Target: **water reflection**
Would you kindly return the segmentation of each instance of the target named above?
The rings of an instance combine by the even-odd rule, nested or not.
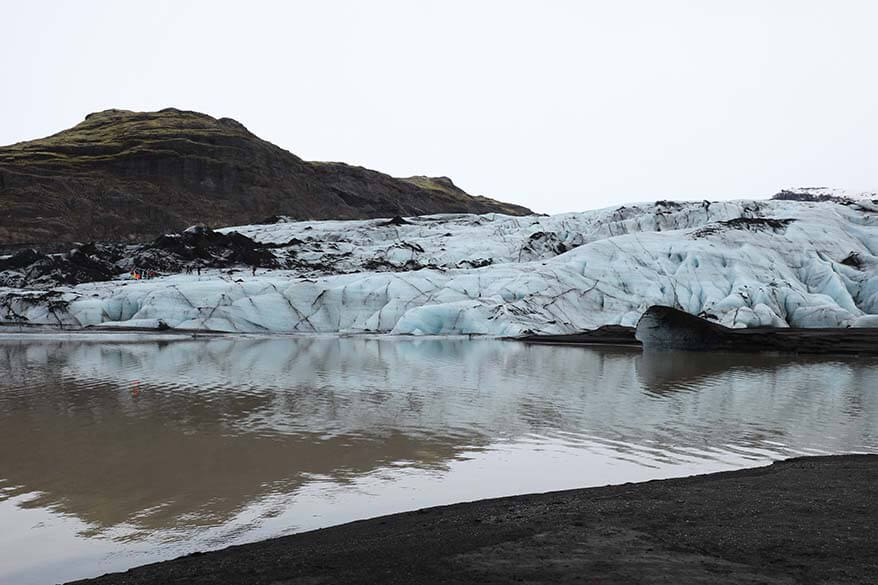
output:
[[[814,355],[798,356],[794,354],[729,352],[723,353],[684,351],[645,351],[638,357],[636,366],[638,379],[647,391],[660,393],[667,391],[696,390],[712,378],[719,376],[728,376],[734,372],[733,378],[737,378],[749,371],[763,376],[766,372],[805,364],[810,368],[817,364],[830,364],[835,368],[843,368],[852,360],[835,356],[818,356]]]
[[[15,503],[0,509],[0,518],[37,509],[80,522],[69,538],[116,543],[107,550],[114,554],[137,542],[179,543],[162,557],[204,547],[220,528],[234,526],[237,537],[270,536],[265,530],[279,514],[287,524],[274,532],[326,524],[303,519],[330,500],[340,510],[333,522],[369,514],[354,507],[382,502],[375,513],[516,491],[603,484],[620,478],[611,468],[626,470],[625,480],[710,471],[718,465],[739,466],[797,453],[876,451],[878,369],[874,361],[713,354],[645,353],[633,350],[534,346],[487,340],[398,340],[355,338],[237,338],[199,340],[106,342],[28,338],[0,341],[0,499]],[[381,494],[369,494],[363,481],[380,476],[409,491],[405,503],[392,499],[385,485]],[[0,553],[0,562],[21,579],[45,577],[36,562],[30,570]],[[111,562],[81,569],[83,576],[144,561],[113,558]],[[466,485],[462,494],[451,488],[455,476]],[[80,576],[62,567],[51,576]],[[527,473],[535,466],[545,466],[542,477]],[[509,483],[503,472],[521,480]]]

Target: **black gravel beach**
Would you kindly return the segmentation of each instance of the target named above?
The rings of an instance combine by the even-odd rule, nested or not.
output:
[[[850,455],[791,459],[765,467],[677,479],[493,499],[408,512],[176,559],[76,583],[96,585],[133,584],[367,584],[501,583],[686,584],[875,583],[878,570],[878,455]]]

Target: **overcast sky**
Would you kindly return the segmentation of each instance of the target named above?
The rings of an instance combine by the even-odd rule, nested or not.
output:
[[[111,108],[154,110],[170,106],[235,118],[254,133],[309,160],[339,160],[402,176],[417,174],[447,175],[469,192],[520,203],[542,212],[570,211],[658,198],[715,199],[769,195],[784,187],[809,185],[871,190],[878,188],[878,2],[866,1],[550,1],[248,2],[35,2],[0,0],[3,23],[0,43],[0,145],[45,136],[78,123],[89,112]]]

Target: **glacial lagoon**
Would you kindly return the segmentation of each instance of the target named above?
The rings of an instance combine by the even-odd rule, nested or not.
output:
[[[421,507],[506,495],[664,478],[756,466],[796,455],[878,452],[878,359],[672,352],[644,353],[634,348],[545,346],[487,339],[378,337],[230,336],[206,337],[73,334],[65,337],[28,335],[2,337],[0,346],[0,585],[44,584],[87,577],[181,555]]]

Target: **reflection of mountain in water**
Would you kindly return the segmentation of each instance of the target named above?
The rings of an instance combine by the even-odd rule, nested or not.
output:
[[[495,341],[294,338],[218,338],[164,343],[46,342],[32,339],[0,343],[0,478],[17,487],[6,494],[41,492],[30,504],[77,515],[99,530],[124,523],[149,531],[185,525],[222,524],[251,503],[271,493],[292,493],[318,475],[341,483],[392,464],[441,469],[461,452],[504,440],[540,434],[586,448],[599,447],[646,464],[683,457],[714,457],[707,449],[782,448],[838,448],[874,444],[878,403],[867,390],[878,386],[877,368],[849,361],[791,362],[786,360],[664,353],[660,359],[625,349],[605,350],[529,345]]]
[[[19,372],[9,385],[0,385],[0,476],[18,488],[6,491],[5,497],[32,491],[42,492],[27,506],[50,507],[76,515],[102,528],[132,520],[143,529],[167,528],[178,521],[187,524],[216,524],[227,520],[251,501],[272,492],[291,493],[313,475],[329,476],[340,482],[400,460],[421,466],[440,466],[478,438],[472,433],[445,437],[440,434],[407,433],[390,423],[401,414],[407,419],[418,416],[418,398],[407,395],[389,405],[390,395],[385,388],[364,388],[354,392],[320,382],[323,352],[297,353],[298,343],[285,342],[289,359],[273,363],[276,353],[259,351],[280,345],[258,343],[240,356],[239,369],[225,367],[235,358],[235,344],[225,344],[221,351],[210,343],[163,346],[126,344],[110,348],[96,344],[58,344],[53,347],[3,346],[5,372]],[[311,370],[318,385],[303,384],[292,370]],[[374,427],[367,418],[357,422],[357,411],[375,414]],[[35,371],[34,357],[46,366],[41,380]],[[209,351],[188,355],[193,345]],[[178,375],[187,382],[173,384]]]

